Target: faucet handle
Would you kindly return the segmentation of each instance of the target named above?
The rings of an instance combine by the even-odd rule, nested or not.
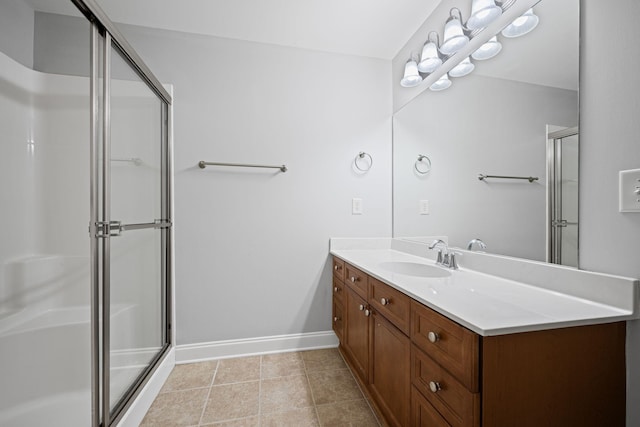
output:
[[[446,244],[443,240],[439,239],[435,239],[429,247],[428,245],[428,249],[432,250],[433,249],[440,244],[442,244],[446,245]]]
[[[448,267],[451,269],[457,270],[459,268],[457,264],[456,257],[456,255],[458,255],[462,256],[463,255],[459,252],[451,251],[449,254],[449,260]]]
[[[436,264],[443,264],[443,256],[442,251],[443,250],[439,249],[437,251],[437,257]]]

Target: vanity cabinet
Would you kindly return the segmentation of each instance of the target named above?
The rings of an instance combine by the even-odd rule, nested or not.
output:
[[[341,351],[385,425],[427,427],[453,426],[468,427],[555,426],[560,427],[625,426],[625,346],[626,324],[621,322],[482,337],[390,286],[368,275],[335,257],[334,264],[341,261],[344,282],[342,291],[336,291],[336,269],[334,269],[334,316],[343,307],[343,329],[338,334]]]

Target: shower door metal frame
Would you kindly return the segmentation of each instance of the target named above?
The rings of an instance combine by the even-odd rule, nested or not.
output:
[[[579,127],[572,127],[549,133],[547,136],[547,177],[548,187],[547,194],[548,198],[547,203],[548,208],[547,215],[547,262],[558,264],[562,264],[562,234],[561,230],[568,225],[578,225],[578,223],[568,222],[563,219],[562,208],[562,152],[561,143],[562,139],[579,134]]]
[[[92,427],[108,427],[118,422],[168,353],[172,343],[171,325],[172,265],[172,195],[171,191],[172,155],[170,107],[172,102],[170,95],[96,3],[92,0],[71,0],[91,22],[90,48],[91,55],[90,78],[91,115],[90,134],[90,237],[91,267],[91,379],[92,385],[91,408]],[[136,379],[112,410],[110,403],[110,239],[125,229],[142,229],[147,228],[161,229],[161,268],[163,272],[161,282],[161,298],[162,346],[145,370]],[[149,223],[122,225],[111,221],[110,214],[111,203],[110,174],[110,91],[111,47],[117,50],[146,84],[161,99],[161,219]],[[102,40],[102,66],[100,70],[99,52]],[[99,164],[99,150],[102,142],[102,164]],[[100,108],[100,95],[102,95],[102,112]],[[102,77],[102,93],[99,85]]]

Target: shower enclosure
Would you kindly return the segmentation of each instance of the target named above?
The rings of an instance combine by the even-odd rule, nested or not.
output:
[[[574,127],[548,132],[547,155],[548,187],[548,212],[547,216],[548,220],[548,246],[547,253],[549,262],[575,267],[578,267],[578,196],[579,134],[578,127]]]
[[[37,10],[38,1],[21,0],[0,3],[0,14],[16,22],[15,28],[33,28],[33,54],[23,54],[15,46],[0,45],[0,190],[2,228],[0,238],[0,426],[115,426],[171,347],[171,158],[170,131],[171,97],[93,0],[64,0],[65,19],[73,19],[73,36],[67,27],[59,29],[64,36],[55,43],[69,43],[61,48],[85,59],[76,67],[69,66],[70,58],[49,58],[37,49],[44,32],[55,32],[58,15]],[[60,60],[68,70],[65,74],[36,71]],[[0,23],[0,36],[12,29]]]

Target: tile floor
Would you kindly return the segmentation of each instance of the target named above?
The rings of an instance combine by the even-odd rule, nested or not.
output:
[[[176,366],[142,422],[141,426],[205,426],[250,427],[284,426],[299,427],[309,426],[380,427],[377,420],[337,349],[325,349],[299,352],[275,354],[180,365]]]

